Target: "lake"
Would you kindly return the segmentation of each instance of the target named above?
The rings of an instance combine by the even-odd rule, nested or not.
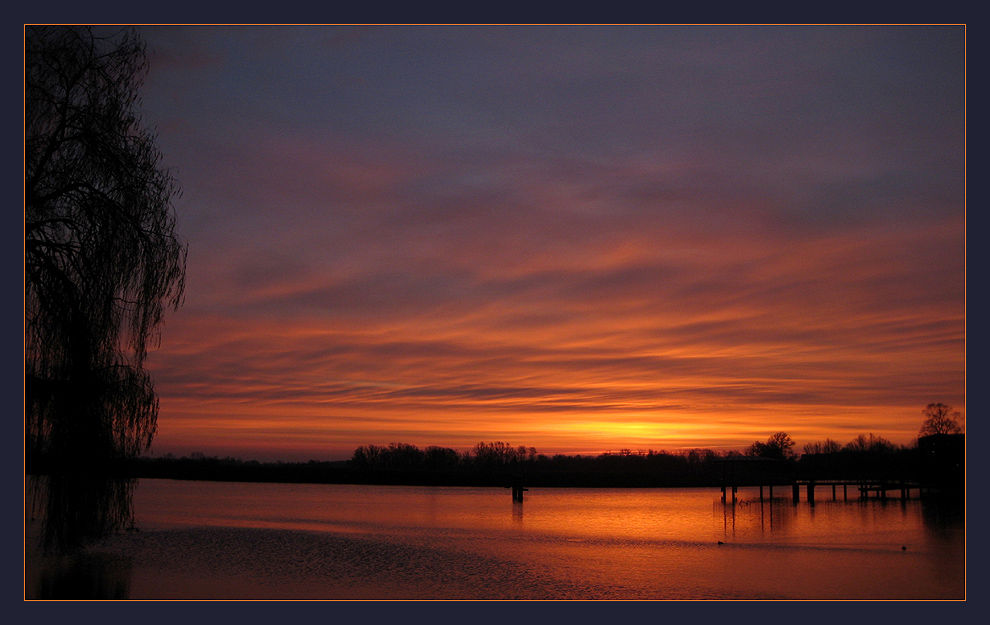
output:
[[[85,595],[123,599],[528,599],[663,600],[851,599],[965,599],[966,584],[966,544],[963,507],[944,507],[923,499],[847,500],[819,491],[816,504],[791,502],[789,489],[779,489],[774,500],[760,502],[758,489],[739,489],[739,503],[722,505],[717,488],[659,489],[532,489],[522,503],[513,502],[508,489],[491,488],[232,483],[141,479],[135,491],[136,530],[123,532],[73,558],[40,558],[32,544],[39,522],[27,520],[26,599]]]

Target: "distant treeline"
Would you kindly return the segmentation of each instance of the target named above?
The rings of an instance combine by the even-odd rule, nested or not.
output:
[[[821,449],[806,445],[805,455],[779,458],[759,455],[766,448],[755,445],[746,453],[694,449],[680,452],[623,450],[595,455],[543,455],[532,447],[514,446],[501,442],[480,442],[467,452],[436,446],[421,448],[407,443],[392,443],[386,446],[364,445],[357,448],[349,461],[269,462],[213,457],[194,452],[190,457],[143,457],[120,463],[116,471],[134,477],[231,481],[471,486],[508,486],[517,482],[527,486],[635,487],[718,486],[724,481],[745,484],[784,484],[796,479],[833,479],[880,478],[963,484],[964,463],[962,434],[923,437],[915,447],[898,447],[872,437],[860,437],[844,447],[828,445]],[[28,473],[45,473],[46,462],[35,457],[28,462]]]

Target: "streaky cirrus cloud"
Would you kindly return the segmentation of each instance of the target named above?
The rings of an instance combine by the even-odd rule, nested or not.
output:
[[[548,451],[592,453],[617,448],[739,448],[782,428],[802,443],[872,432],[904,444],[916,435],[924,404],[941,400],[965,409],[964,31],[957,27],[248,27],[143,27],[153,55],[143,103],[185,191],[177,206],[180,229],[190,243],[186,306],[168,320],[151,364],[162,403],[157,449],[278,457],[345,457],[359,444],[399,441],[467,447],[480,440],[503,439]]]

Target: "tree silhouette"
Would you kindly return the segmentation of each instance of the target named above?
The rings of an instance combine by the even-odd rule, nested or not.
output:
[[[825,440],[806,444],[804,447],[804,454],[826,454],[839,452],[843,447],[836,441],[827,437]]]
[[[854,452],[889,453],[897,450],[897,446],[888,440],[880,436],[875,436],[872,432],[867,435],[861,434],[847,444],[843,447],[843,451]]]
[[[472,450],[472,456],[476,465],[482,467],[502,467],[518,459],[517,450],[513,448],[510,444],[499,441],[489,443],[480,442],[475,445]]]
[[[919,433],[919,437],[940,434],[957,434],[961,432],[961,428],[959,424],[960,413],[957,411],[953,412],[951,406],[941,403],[930,403],[923,411],[925,418]]]
[[[143,367],[149,344],[159,339],[158,331],[166,308],[179,308],[184,288],[186,248],[174,233],[175,221],[171,200],[179,192],[176,182],[162,166],[153,131],[143,128],[137,112],[138,90],[147,67],[144,45],[134,30],[99,38],[87,27],[25,27],[25,430],[27,454],[45,461],[46,516],[43,537],[46,550],[64,550],[116,531],[131,517],[131,481],[113,477],[114,463],[149,447],[156,430],[158,403],[151,379]]]
[[[754,442],[747,451],[747,455],[782,460],[790,459],[795,456],[793,449],[795,444],[788,434],[784,432],[777,432],[770,436],[766,442]]]

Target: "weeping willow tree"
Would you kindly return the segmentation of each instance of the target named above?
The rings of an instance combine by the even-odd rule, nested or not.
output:
[[[25,27],[25,457],[39,468],[36,484],[43,508],[42,542],[46,551],[65,551],[109,535],[132,520],[132,481],[119,471],[120,463],[148,448],[156,431],[158,399],[144,365],[149,345],[157,343],[164,312],[181,306],[187,247],[176,235],[172,199],[179,193],[177,183],[162,165],[155,134],[140,123],[138,90],[147,69],[144,44],[135,31],[126,30],[101,38],[88,27]]]

